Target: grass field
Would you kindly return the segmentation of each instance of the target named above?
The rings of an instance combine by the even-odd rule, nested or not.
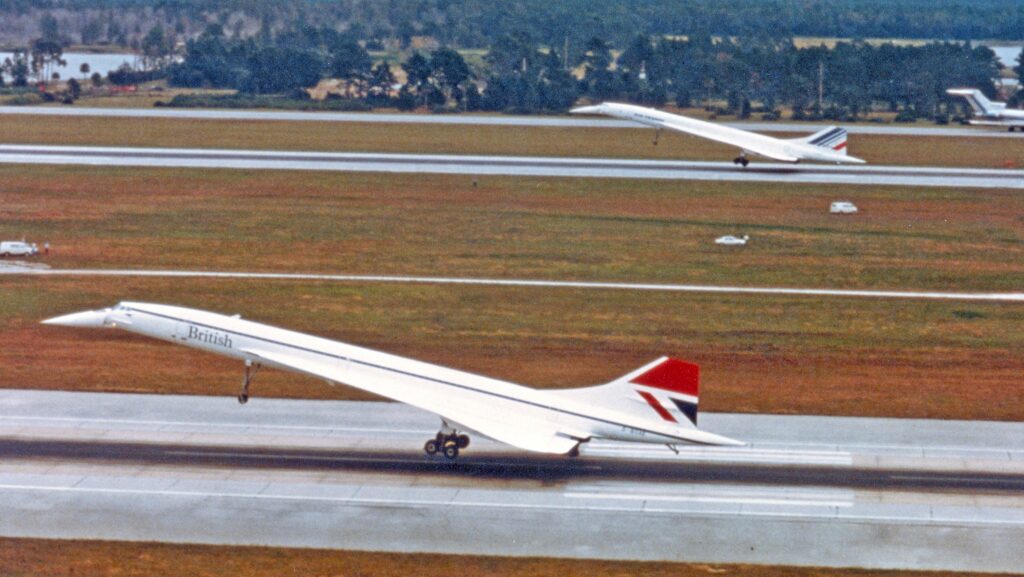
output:
[[[177,119],[75,118],[70,128],[68,118],[7,116],[0,123],[0,142],[8,144],[54,144],[297,150],[491,154],[547,156],[581,156],[703,160],[730,160],[737,154],[734,148],[679,134],[663,134],[657,147],[652,145],[654,130],[626,129],[424,125],[406,124],[260,121],[220,121]],[[1024,167],[1024,138],[987,142],[985,138],[965,144],[954,138],[877,135],[852,135],[848,152],[873,164],[975,167]]]
[[[318,576],[323,577],[367,577],[409,575],[424,577],[477,576],[586,577],[705,577],[712,575],[735,577],[864,577],[872,576],[941,577],[964,574],[944,572],[892,571],[725,565],[464,556],[433,554],[406,554],[244,547],[85,541],[53,541],[34,539],[0,539],[0,573],[6,577],[91,577],[95,576],[150,577],[219,577],[231,575],[262,577]]]
[[[1024,196],[1009,192],[556,179],[487,178],[474,188],[466,177],[443,176],[14,167],[0,167],[4,204],[0,211],[0,231],[53,244],[52,266],[448,275],[729,284],[948,290],[1019,290],[1024,280]],[[997,419],[1024,417],[1024,306],[974,303],[706,295],[544,289],[165,279],[49,279],[0,276],[0,386],[234,395],[242,367],[222,359],[119,333],[43,327],[37,321],[56,314],[128,300],[165,302],[216,310],[538,386],[573,386],[608,381],[664,353],[696,361],[704,367],[703,409],[721,411]],[[271,372],[261,375],[253,394],[317,398],[365,398],[303,377]],[[827,214],[828,201],[840,197],[855,199],[864,211],[852,218]],[[751,245],[737,250],[715,246],[712,238],[730,232],[752,234]]]

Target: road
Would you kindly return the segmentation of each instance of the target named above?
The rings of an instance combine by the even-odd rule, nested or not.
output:
[[[39,262],[9,261],[0,263],[0,275],[48,276],[190,278],[346,282],[359,283],[440,284],[509,287],[564,288],[596,290],[617,290],[802,296],[848,297],[892,299],[908,299],[1004,302],[1024,302],[1024,293],[924,291],[910,291],[781,287],[751,287],[707,285],[569,281],[534,279],[505,279],[485,278],[326,274],[166,270],[110,269],[52,269]]]
[[[843,166],[800,164],[756,163],[745,169],[727,162],[667,161],[616,159],[367,153],[294,152],[250,150],[98,147],[28,145],[0,145],[0,163],[67,165],[244,169],[249,170],[309,170],[359,172],[462,174],[478,177],[492,175],[519,176],[698,180],[756,182],[955,187],[1024,189],[1024,170],[996,169],[936,168],[865,165]]]
[[[458,114],[403,114],[324,112],[237,110],[154,108],[25,107],[0,107],[0,115],[19,115],[42,116],[146,118],[227,120],[390,123],[411,124],[482,125],[581,128],[642,128],[634,123],[611,119],[580,117],[553,117]],[[954,137],[959,138],[1024,138],[1019,134],[991,128],[875,125],[844,124],[851,134]],[[827,124],[780,122],[739,122],[725,124],[748,130],[762,132],[813,133]]]
[[[419,447],[437,429],[437,418],[399,404],[255,399],[243,407],[226,398],[0,390],[0,536],[84,538],[511,555],[927,569],[1013,571],[1024,565],[1024,452],[1024,424],[1014,423],[701,414],[702,428],[752,442],[743,448],[688,447],[677,456],[664,448],[611,443],[586,445],[579,459],[531,455],[477,437],[456,464],[425,457]]]

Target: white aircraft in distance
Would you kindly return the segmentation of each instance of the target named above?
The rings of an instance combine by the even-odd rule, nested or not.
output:
[[[809,136],[795,139],[779,139],[719,124],[708,122],[635,105],[605,102],[601,104],[576,108],[569,111],[574,114],[601,114],[632,121],[655,128],[658,132],[654,141],[656,145],[661,129],[666,128],[737,147],[741,150],[739,156],[734,159],[734,163],[746,167],[749,162],[747,156],[752,154],[783,162],[796,163],[802,160],[854,164],[864,164],[864,160],[847,155],[847,130],[833,125]]]
[[[453,459],[469,444],[468,430],[509,445],[535,452],[578,456],[580,445],[596,438],[663,444],[676,451],[676,444],[739,445],[744,443],[696,429],[699,373],[697,365],[663,357],[607,384],[584,388],[541,391],[507,382],[249,321],[233,316],[168,305],[123,302],[112,308],[74,313],[45,320],[44,324],[78,327],[114,327],[245,361],[245,373],[239,403],[247,402],[250,382],[263,365],[310,375],[334,384],[345,384],[437,414],[441,419],[440,431],[424,445],[425,452]]]
[[[950,95],[965,97],[975,115],[968,122],[973,125],[1003,126],[1007,127],[1009,132],[1013,132],[1015,129],[1024,130],[1024,110],[1006,110],[1006,103],[989,101],[980,90],[965,88],[956,88],[945,91]]]

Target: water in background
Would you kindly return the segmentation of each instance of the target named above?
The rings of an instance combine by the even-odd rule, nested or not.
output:
[[[1017,64],[1016,59],[1021,52],[1023,46],[990,46],[989,48],[995,53],[1001,64],[1005,67],[1014,68]]]
[[[137,55],[128,53],[102,54],[76,53],[66,53],[61,57],[67,62],[67,66],[53,67],[53,71],[58,72],[62,81],[71,78],[83,79],[80,68],[83,63],[88,63],[91,71],[86,76],[91,76],[93,72],[98,72],[105,77],[109,72],[118,68],[124,63],[135,65]],[[14,55],[10,52],[0,52],[0,63]],[[10,80],[10,77],[5,75],[5,80]]]

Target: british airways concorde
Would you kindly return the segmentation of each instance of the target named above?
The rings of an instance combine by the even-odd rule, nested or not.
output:
[[[847,141],[848,131],[839,127],[831,126],[806,137],[791,139],[780,139],[732,127],[635,105],[605,102],[597,105],[575,108],[569,112],[576,114],[600,114],[631,121],[657,129],[659,133],[664,128],[738,147],[741,152],[733,161],[746,167],[749,162],[748,153],[783,162],[795,163],[805,160],[843,164],[864,164],[864,160],[847,155]]]
[[[348,385],[434,413],[442,419],[438,434],[425,442],[424,451],[454,459],[470,444],[467,432],[475,432],[508,445],[535,452],[577,456],[580,445],[596,438],[665,445],[674,450],[677,444],[740,445],[744,443],[697,429],[698,365],[663,357],[607,384],[577,389],[541,390],[241,319],[216,313],[169,305],[123,302],[111,308],[74,313],[45,320],[43,324],[94,328],[113,327],[245,361],[245,374],[239,401],[245,404],[253,376],[263,365],[325,379],[328,383]]]

